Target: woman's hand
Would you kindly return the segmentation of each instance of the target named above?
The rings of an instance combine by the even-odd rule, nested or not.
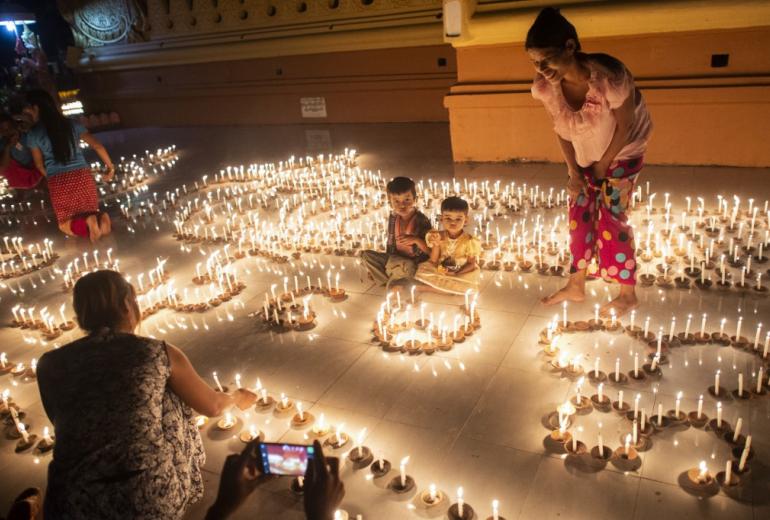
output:
[[[258,446],[259,441],[255,439],[247,444],[241,454],[231,454],[226,458],[221,475],[219,489],[215,502],[209,510],[206,516],[206,520],[222,520],[227,518],[235,512],[252,492],[261,484],[274,477],[262,474],[261,469],[261,463]]]
[[[605,178],[610,165],[611,164],[603,160],[601,160],[594,163],[591,167],[592,172],[595,179],[600,180]]]
[[[251,406],[255,403],[257,399],[257,395],[250,391],[243,388],[238,388],[233,394],[233,399],[236,406],[241,410],[245,410]]]
[[[572,201],[576,200],[579,194],[584,193],[586,189],[586,183],[581,174],[574,172],[569,172],[569,180],[567,186],[567,190],[570,197]]]
[[[325,458],[319,440],[313,441],[314,455],[308,464],[305,476],[304,487],[304,508],[308,520],[332,520],[335,511],[341,502],[345,494],[344,485],[339,476],[339,459],[335,457]]]
[[[106,166],[106,170],[102,177],[105,181],[109,182],[113,180],[115,172],[114,166],[111,164]]]

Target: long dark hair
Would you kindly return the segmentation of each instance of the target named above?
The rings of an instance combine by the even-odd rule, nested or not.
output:
[[[568,40],[571,39],[575,41],[577,51],[581,51],[581,47],[575,27],[560,13],[559,9],[551,7],[546,7],[540,11],[535,21],[528,31],[525,44],[525,49],[539,48],[564,48]]]
[[[51,141],[54,158],[57,163],[64,164],[68,163],[72,158],[76,145],[72,122],[61,113],[51,95],[43,90],[32,90],[26,93],[26,106],[37,106],[39,111],[39,120]]]

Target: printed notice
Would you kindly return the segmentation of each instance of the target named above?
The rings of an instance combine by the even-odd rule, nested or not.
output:
[[[325,97],[304,97],[300,99],[302,118],[323,118],[327,117]]]

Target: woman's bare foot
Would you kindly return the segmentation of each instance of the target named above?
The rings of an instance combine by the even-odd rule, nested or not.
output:
[[[584,270],[572,274],[567,283],[563,288],[548,296],[541,299],[541,303],[545,305],[554,305],[565,301],[582,302],[585,298],[585,287],[586,271]]]
[[[89,237],[91,242],[94,243],[100,239],[102,235],[97,216],[95,215],[90,215],[86,218],[86,222],[89,232]]]
[[[601,307],[600,314],[602,318],[610,318],[613,310],[616,318],[618,318],[626,314],[638,306],[638,300],[636,296],[634,286],[621,286],[620,294],[614,299]],[[630,287],[630,289],[626,289],[626,287]]]
[[[111,220],[109,216],[105,211],[99,215],[99,228],[102,236],[108,236],[111,232]]]

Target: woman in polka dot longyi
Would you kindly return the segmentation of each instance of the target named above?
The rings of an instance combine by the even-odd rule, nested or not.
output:
[[[533,97],[541,100],[551,117],[569,172],[568,190],[571,197],[569,213],[570,247],[572,258],[569,281],[562,289],[542,300],[548,305],[567,301],[583,301],[587,269],[592,259],[597,258],[601,277],[620,284],[619,295],[602,307],[601,314],[606,317],[614,311],[619,317],[636,306],[636,265],[633,233],[626,214],[637,176],[641,169],[652,126],[645,102],[635,85],[630,71],[618,60],[605,54],[587,54],[582,52],[575,28],[556,8],[544,8],[527,34],[526,49],[537,72],[532,88]]]

